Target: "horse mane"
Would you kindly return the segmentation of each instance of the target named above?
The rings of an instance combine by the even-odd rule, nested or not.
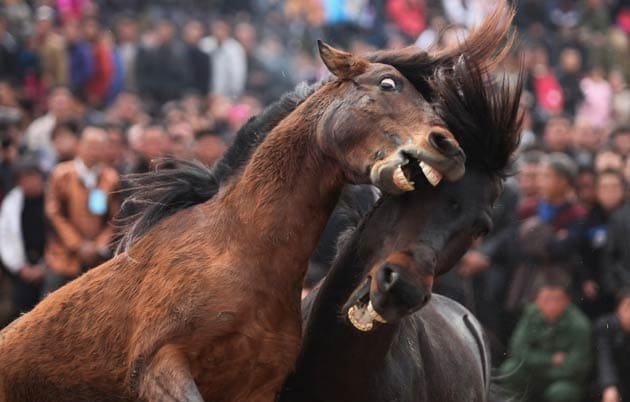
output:
[[[440,50],[427,52],[413,45],[401,50],[380,51],[367,56],[370,61],[392,65],[399,70],[436,109],[462,147],[467,159],[467,165],[480,167],[491,173],[504,177],[509,174],[513,155],[519,143],[522,118],[519,114],[519,106],[523,83],[523,72],[519,73],[515,83],[511,84],[505,73],[498,83],[492,83],[491,74],[512,50],[517,36],[510,26],[516,10],[503,0],[492,13],[478,27],[474,28],[463,43]]]
[[[427,51],[413,45],[402,49],[377,51],[367,56],[368,61],[391,65],[401,72],[427,100],[432,101],[435,95],[427,80],[437,69],[453,67],[459,58],[464,54],[483,73],[488,73],[494,70],[496,66],[502,62],[511,50],[516,39],[516,34],[510,27],[516,11],[503,0],[490,15],[477,27],[473,28],[469,35],[462,43],[440,50],[431,49]]]
[[[146,173],[132,174],[125,176],[127,186],[123,191],[126,197],[115,220],[116,231],[119,235],[116,248],[116,254],[124,252],[155,225],[162,220],[182,210],[209,200],[216,194],[223,183],[245,165],[255,150],[262,142],[267,134],[318,88],[321,84],[308,85],[303,83],[263,110],[261,114],[250,119],[237,133],[234,141],[223,157],[210,168],[197,161],[188,161],[166,158],[159,160],[154,170]]]
[[[504,74],[494,82],[491,76],[482,72],[482,67],[466,57],[461,57],[452,68],[439,68],[430,79],[429,83],[435,95],[434,107],[456,138],[466,155],[468,166],[478,167],[489,173],[504,177],[510,174],[514,155],[520,141],[520,130],[523,116],[520,112],[520,102],[523,85],[523,75],[521,70],[514,83]]]

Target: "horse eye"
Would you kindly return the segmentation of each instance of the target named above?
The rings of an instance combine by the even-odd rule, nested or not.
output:
[[[391,78],[385,78],[383,79],[382,79],[379,85],[381,89],[390,91],[396,89],[396,85],[395,81]]]

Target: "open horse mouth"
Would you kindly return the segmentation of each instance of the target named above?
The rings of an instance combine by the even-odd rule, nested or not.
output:
[[[419,175],[423,175],[432,186],[437,186],[443,178],[443,174],[433,167],[424,161],[419,161],[413,158],[406,158],[403,163],[399,164],[394,171],[392,179],[395,185],[401,190],[405,192],[409,192],[415,189],[415,180]]]
[[[347,310],[347,315],[350,322],[355,328],[363,332],[368,332],[372,330],[374,326],[374,321],[381,323],[387,323],[387,321],[377,312],[375,310],[370,299],[370,290],[371,278],[367,277],[362,286],[357,289],[349,299],[354,301]]]

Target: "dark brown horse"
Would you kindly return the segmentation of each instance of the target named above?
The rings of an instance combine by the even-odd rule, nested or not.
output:
[[[305,301],[303,310],[305,323],[303,347],[294,372],[286,383],[280,398],[280,402],[484,402],[490,399],[490,358],[481,326],[467,310],[453,301],[440,296],[430,298],[434,277],[449,271],[475,239],[491,229],[491,209],[501,190],[504,175],[518,143],[520,122],[518,110],[521,84],[495,86],[481,69],[485,61],[463,56],[448,66],[437,69],[427,84],[436,108],[455,134],[467,155],[466,172],[460,182],[439,184],[433,191],[424,191],[427,181],[416,179],[416,191],[394,198],[385,195],[346,241],[324,282]],[[504,35],[510,24],[512,13],[505,5],[479,29],[492,29],[493,35]]]
[[[336,78],[322,85],[276,125],[252,152],[251,157],[208,201],[192,206],[209,194],[199,194],[171,199],[180,205],[166,209],[161,221],[156,214],[131,229],[139,236],[131,236],[124,252],[54,293],[0,333],[0,401],[267,401],[272,401],[298,355],[301,336],[300,291],[308,259],[345,183],[371,183],[392,194],[413,190],[412,172],[422,171],[435,186],[442,177],[453,181],[464,175],[464,155],[443,122],[412,84],[392,66],[368,61],[320,44],[321,57]]]

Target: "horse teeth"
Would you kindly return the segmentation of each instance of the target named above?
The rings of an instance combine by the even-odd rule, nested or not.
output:
[[[410,182],[406,177],[403,171],[401,166],[399,165],[396,169],[393,174],[393,180],[395,185],[401,190],[407,192],[415,190],[414,182]]]
[[[355,317],[355,314],[359,314],[358,308],[355,306],[351,306],[347,314],[350,321],[355,328],[363,332],[370,332],[373,327],[373,323],[371,322],[363,324]]]
[[[420,168],[431,185],[436,186],[439,184],[443,177],[441,173],[434,168],[423,161],[420,161],[419,164]]]
[[[367,308],[370,315],[374,320],[381,323],[385,324],[388,322],[377,312],[376,312],[371,301],[370,300]]]

